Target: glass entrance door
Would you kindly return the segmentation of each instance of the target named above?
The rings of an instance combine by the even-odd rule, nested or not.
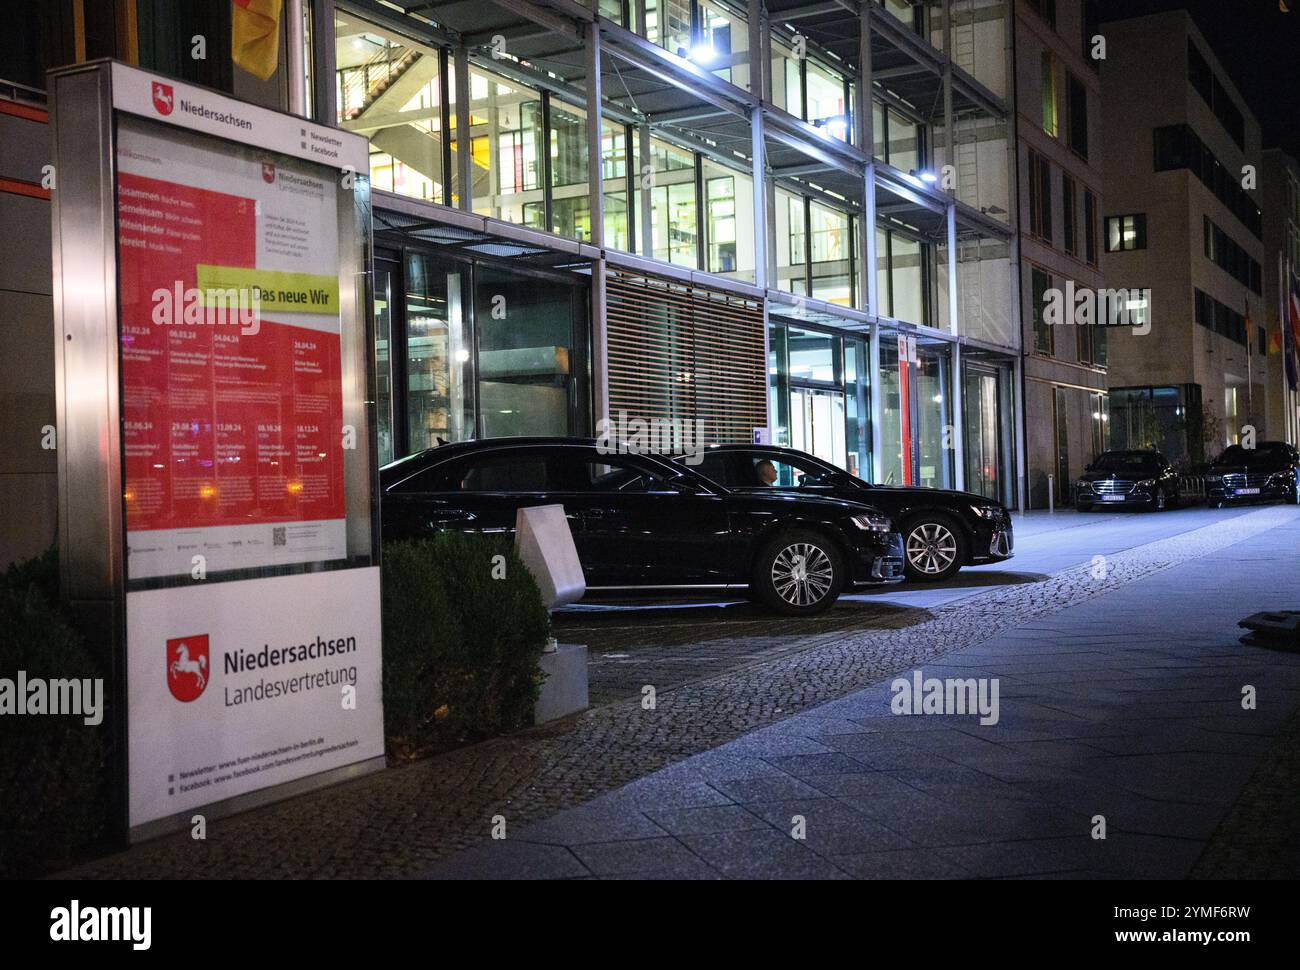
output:
[[[843,392],[800,387],[791,388],[791,447],[810,453],[841,468],[846,465],[845,406],[845,396]]]
[[[965,429],[966,489],[992,499],[1001,500],[1001,470],[999,404],[999,376],[997,371],[967,365],[964,376],[963,400],[965,414]]]

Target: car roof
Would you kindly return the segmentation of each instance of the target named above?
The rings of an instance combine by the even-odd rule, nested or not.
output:
[[[464,455],[519,448],[596,448],[601,445],[600,439],[557,436],[501,436],[451,442],[422,450],[389,463],[380,468],[381,488],[386,490],[422,471],[430,462],[443,463]],[[626,449],[615,454],[646,459],[678,472],[682,470],[667,456]],[[688,466],[685,472],[703,480],[720,493],[726,493],[727,489]]]

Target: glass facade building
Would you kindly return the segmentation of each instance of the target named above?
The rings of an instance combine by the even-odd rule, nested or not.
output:
[[[592,435],[602,418],[701,420],[706,441],[752,440],[755,434],[818,454],[870,480],[973,489],[1018,506],[1017,421],[1020,348],[1009,139],[1009,2],[870,0],[857,10],[788,0],[576,0],[559,8],[524,1],[409,5],[362,0],[304,0],[282,6],[277,71],[263,82],[229,59],[229,4],[204,0],[182,5],[133,0],[135,35],[85,33],[80,49],[44,52],[21,78],[39,103],[42,69],[85,56],[107,55],[362,135],[369,141],[374,237],[372,272],[378,437],[381,461],[466,438],[537,434]],[[207,62],[175,56],[196,32],[210,38]]]

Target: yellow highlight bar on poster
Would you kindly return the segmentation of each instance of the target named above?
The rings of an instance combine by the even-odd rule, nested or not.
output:
[[[198,264],[197,269],[197,287],[201,294],[204,306],[249,306],[255,304],[261,312],[293,312],[336,316],[339,311],[339,286],[337,277],[251,268]]]

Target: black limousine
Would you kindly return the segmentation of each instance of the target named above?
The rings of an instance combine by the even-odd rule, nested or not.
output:
[[[815,614],[829,608],[847,586],[898,583],[904,578],[902,541],[889,515],[874,506],[830,496],[734,491],[688,468],[649,455],[613,454],[590,439],[546,438],[502,438],[443,445],[393,462],[380,470],[382,530],[385,541],[416,537],[440,530],[512,533],[519,507],[560,503],[565,509],[589,588],[652,590],[697,587],[742,588],[775,611],[791,615]]]

